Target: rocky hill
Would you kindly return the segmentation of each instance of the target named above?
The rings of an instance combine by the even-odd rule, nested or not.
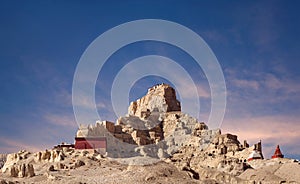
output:
[[[130,104],[127,115],[119,118],[115,123],[104,121],[91,125],[81,125],[75,137],[84,138],[106,137],[107,143],[105,151],[98,149],[75,149],[71,147],[57,147],[53,149],[32,153],[24,150],[17,153],[9,154],[2,169],[1,183],[16,183],[20,182],[29,183],[296,183],[300,181],[300,165],[296,160],[281,158],[263,159],[261,143],[260,142],[251,146],[245,141],[241,145],[237,136],[228,133],[222,134],[221,129],[210,130],[206,124],[182,112],[174,89],[168,85],[162,84],[150,88],[145,96]]]

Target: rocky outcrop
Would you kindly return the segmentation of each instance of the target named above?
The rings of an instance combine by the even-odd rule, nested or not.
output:
[[[87,163],[91,160],[97,163],[99,160],[103,160],[103,156],[96,152],[91,151],[89,152],[84,150],[82,151],[75,150],[74,148],[70,148],[66,149],[55,149],[42,151],[34,153],[29,152],[24,150],[17,153],[8,154],[7,161],[2,169],[2,176],[5,176],[19,178],[30,178],[36,175],[43,175],[45,172],[52,176],[54,176],[50,173],[57,172],[63,170],[68,170],[72,169],[73,170],[83,166],[88,165]]]
[[[52,150],[47,150],[39,152],[33,154],[33,157],[31,157],[35,162],[58,162],[64,160],[65,155],[63,153],[61,150],[54,149]],[[6,160],[5,164],[2,169],[4,172],[7,168],[7,167],[11,166],[19,162],[20,161],[25,160],[30,156],[32,155],[32,153],[25,150],[23,150],[16,153],[8,154]]]
[[[2,173],[7,172],[8,169],[15,167],[14,165],[20,161],[27,159],[28,157],[31,153],[25,150],[23,150],[16,153],[8,154],[6,158],[6,161],[2,168]]]
[[[241,162],[239,159],[235,158],[225,158],[227,159],[222,159],[219,163],[217,167],[217,170],[223,172],[236,176],[237,176],[244,172],[247,169],[252,167],[248,164],[244,162]]]
[[[145,96],[138,100],[131,103],[128,109],[128,114],[130,115],[137,116],[143,118],[147,118],[150,114],[152,112],[162,112],[160,113],[175,111],[181,111],[181,108],[180,103],[176,98],[176,94],[174,89],[170,86],[166,84],[160,84],[162,85],[157,85],[152,87],[148,89],[148,93]]]
[[[34,169],[32,164],[24,164],[24,163],[20,165],[14,165],[9,167],[8,170],[10,176],[13,177],[21,177],[19,178],[27,177],[31,177],[35,176]]]
[[[47,150],[35,153],[34,154],[29,152],[25,150],[20,151],[17,153],[7,154],[7,159],[2,169],[2,173],[10,173],[11,176],[16,177],[30,177],[34,176],[34,170],[33,165],[28,163],[36,163],[59,162],[64,160],[65,156],[62,150],[54,149],[52,150]]]
[[[55,150],[46,150],[41,152],[35,153],[35,160],[40,162],[44,161],[51,162],[58,162],[64,160],[65,155],[63,153],[61,150],[53,149]]]

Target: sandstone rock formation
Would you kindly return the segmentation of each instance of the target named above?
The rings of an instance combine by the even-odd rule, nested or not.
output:
[[[39,152],[35,154],[36,158],[34,158],[38,161],[42,161],[57,162],[64,160],[65,155],[63,153],[61,150],[44,150],[46,151]]]
[[[148,89],[148,93],[145,96],[138,100],[131,103],[128,109],[128,114],[131,115],[137,116],[143,118],[147,118],[150,114],[152,112],[166,112],[177,111],[181,111],[181,108],[180,103],[176,98],[176,94],[174,89],[170,86],[166,84],[160,84],[162,85],[157,85],[152,87]]]
[[[19,178],[28,177],[33,177],[35,175],[33,165],[31,164],[24,164],[24,163],[20,165],[14,165],[9,168],[9,172],[11,177],[21,177]]]
[[[21,151],[17,153],[9,154],[8,154],[6,158],[6,161],[2,168],[2,173],[7,173],[12,177],[32,177],[35,175],[33,165],[25,161],[31,153],[24,150]]]
[[[6,161],[2,168],[2,172],[8,172],[6,171],[10,169],[8,168],[13,168],[15,164],[19,162],[20,161],[24,160],[28,158],[28,154],[29,155],[32,153],[25,151],[27,150],[23,150],[16,153],[8,154],[6,158]]]

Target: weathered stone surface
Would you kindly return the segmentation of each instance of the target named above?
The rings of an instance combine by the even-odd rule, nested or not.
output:
[[[24,163],[20,165],[14,165],[10,166],[8,170],[9,170],[9,173],[11,177],[21,177],[19,178],[27,177],[31,177],[35,176],[34,169],[32,164],[26,164]]]
[[[106,129],[111,133],[115,133],[115,128],[114,123],[107,121],[103,121],[103,124]]]
[[[227,159],[221,160],[216,168],[220,171],[231,174],[236,176],[239,175],[251,166],[244,162],[241,162],[239,159],[235,158],[229,158]]]
[[[176,94],[174,89],[168,85],[166,84],[161,84],[148,89],[148,93],[143,97],[134,102],[131,103],[128,109],[128,114],[131,115],[137,116],[143,118],[147,118],[150,114],[152,112],[166,112],[177,111],[181,111],[181,108],[180,103],[176,98]]]
[[[6,161],[2,168],[2,172],[4,173],[10,168],[16,164],[17,162],[27,159],[30,154],[31,156],[31,153],[25,150],[22,150],[17,153],[8,154],[6,158]]]
[[[36,153],[35,156],[35,160],[37,161],[41,161],[58,162],[64,160],[65,155],[64,155],[62,150],[58,150],[54,149],[55,150],[47,150],[40,152]]]

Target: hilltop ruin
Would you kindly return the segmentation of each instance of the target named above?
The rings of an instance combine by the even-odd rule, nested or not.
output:
[[[123,117],[119,117],[115,123],[107,121],[99,121],[94,125],[80,126],[77,132],[75,147],[78,145],[78,139],[87,139],[86,144],[90,144],[90,148],[97,149],[103,154],[104,149],[108,156],[116,158],[122,157],[123,158],[137,156],[159,158],[157,159],[167,158],[187,146],[193,147],[210,155],[233,155],[238,154],[242,163],[254,152],[260,155],[260,159],[263,159],[261,144],[260,142],[249,148],[247,141],[242,144],[239,142],[236,135],[228,134],[221,134],[221,129],[209,130],[206,124],[182,112],[180,104],[176,97],[176,91],[169,85],[165,84],[161,84],[149,88],[147,94],[143,97],[131,103],[128,109],[128,114]],[[105,147],[92,147],[98,144],[90,140],[95,140],[105,138]],[[256,155],[254,159],[259,159]],[[81,148],[87,148],[82,146]],[[243,151],[243,154],[239,153]]]

